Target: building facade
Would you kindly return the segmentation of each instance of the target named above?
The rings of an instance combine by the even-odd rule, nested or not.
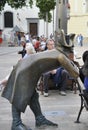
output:
[[[70,17],[70,13],[69,15],[70,11],[69,13],[70,9],[69,1],[67,0],[57,0],[56,13],[56,26],[55,30],[58,31],[62,29],[63,29],[66,34],[67,34],[67,26],[68,20]]]
[[[12,9],[7,3],[4,8],[5,9],[0,12],[0,29],[4,30],[3,31],[3,34],[5,37],[6,40],[9,36],[11,32],[15,26],[19,27],[22,31],[26,33],[28,32],[32,35],[36,35],[38,36],[45,35],[46,37],[46,22],[43,21],[45,20],[40,20],[38,16],[39,9],[38,9],[34,4],[32,8],[28,7],[24,7],[21,9],[17,9],[16,11],[13,7]],[[51,11],[52,15],[52,19],[51,23],[48,23],[48,38],[52,32],[53,35],[55,31],[55,30],[62,29],[66,30],[65,31],[66,34],[67,32],[67,6],[68,0],[57,0],[57,6],[56,6],[55,10]],[[56,7],[57,9],[57,10],[56,12]]]
[[[70,19],[68,21],[68,33],[74,33],[78,35],[78,34],[82,34],[84,37],[88,37],[88,0],[69,0],[70,6],[71,6],[70,11]]]
[[[39,9],[33,5],[33,8],[28,7],[24,7],[21,9],[17,9],[16,11],[13,7],[12,9],[7,3],[4,8],[5,9],[1,11],[0,14],[0,29],[4,30],[3,31],[3,35],[5,35],[5,37],[9,37],[9,35],[12,30],[15,26],[19,27],[20,29],[26,33],[28,32],[32,35],[38,35],[36,36],[46,35],[46,29],[45,31],[46,22],[43,21],[45,20],[40,20],[38,16]],[[53,21],[52,22],[48,24],[48,29],[49,27],[48,31],[49,35],[54,32],[52,31],[55,30],[53,25]],[[52,17],[54,15],[55,18],[55,11],[54,10],[54,14],[53,15],[53,10],[51,13],[52,13]],[[53,19],[54,21],[55,19],[54,17]],[[54,22],[55,24],[55,21]]]

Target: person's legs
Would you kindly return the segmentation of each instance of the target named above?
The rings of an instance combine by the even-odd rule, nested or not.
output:
[[[30,107],[33,112],[35,116],[36,117],[42,115],[42,114],[39,102],[39,96],[37,92],[35,91],[32,97],[31,98],[30,102],[29,103]]]
[[[43,80],[44,92],[44,96],[48,96],[48,88],[49,90],[48,85],[48,81],[50,76],[50,72],[47,72],[43,74]]]
[[[43,125],[52,126],[59,126],[57,124],[50,121],[45,118],[41,111],[41,108],[39,102],[39,96],[37,92],[35,91],[30,101],[29,105],[35,116],[36,124],[37,127],[39,127]]]
[[[61,84],[60,82],[61,89],[60,87],[61,91],[66,91],[67,83],[68,76],[68,72],[66,70],[62,70],[61,77]]]
[[[80,46],[83,46],[82,39],[80,42]]]
[[[13,119],[12,126],[11,130],[27,130],[26,126],[22,123],[21,116],[21,112],[17,109],[16,108],[13,104],[12,107],[12,117]]]
[[[58,86],[60,91],[60,94],[64,96],[66,95],[66,91],[65,93],[67,85],[68,73],[64,68],[61,72],[61,73],[58,78],[59,82]]]

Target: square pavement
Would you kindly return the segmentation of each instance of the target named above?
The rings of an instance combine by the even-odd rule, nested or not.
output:
[[[58,124],[58,128],[51,127],[41,128],[41,130],[88,130],[88,113],[84,108],[80,118],[81,123],[78,124],[73,122],[77,121],[76,120],[80,107],[81,101],[79,96],[79,92],[77,90],[77,94],[73,94],[75,93],[69,90],[68,92],[67,90],[67,96],[60,96],[58,90],[50,90],[49,93],[49,97],[45,97],[39,93],[39,98],[43,114],[47,117],[46,118]],[[19,47],[0,47],[0,80],[4,78],[10,71],[11,67],[17,63],[17,61],[22,57],[16,53],[23,48]],[[11,112],[11,105],[8,100],[7,100],[0,96],[0,130],[11,130],[12,117]],[[29,128],[29,127],[33,130],[39,130],[39,129],[35,127],[35,118],[32,112],[28,106],[25,112],[26,113],[22,113],[22,119],[24,124]],[[82,60],[82,55],[85,50],[88,50],[88,44],[87,44],[82,47],[81,47],[76,46],[75,49],[76,53],[77,51],[77,57],[81,57],[80,59],[74,59],[77,61],[82,65],[83,64]],[[1,91],[0,94],[1,96]]]
[[[87,112],[84,108],[80,118],[81,123],[78,124],[73,122],[77,121],[76,120],[80,106],[80,99],[78,90],[76,95],[74,92],[69,90],[68,89],[67,94],[68,95],[64,96],[59,95],[58,90],[50,90],[49,93],[49,97],[45,97],[39,93],[39,98],[42,110],[42,111],[46,118],[58,124],[58,126],[57,128],[53,127],[44,127],[40,129],[43,130],[76,130],[88,130],[88,116]],[[2,97],[0,97],[0,126],[1,130],[11,130],[12,117],[11,112],[11,105],[7,100]],[[37,130],[39,129],[35,127],[35,119],[33,114],[31,110],[28,106],[25,112],[26,113],[22,113],[22,120],[25,125],[29,128],[29,127],[33,130]]]

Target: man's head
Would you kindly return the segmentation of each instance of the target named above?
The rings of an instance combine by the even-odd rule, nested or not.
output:
[[[82,58],[84,62],[83,69],[82,67],[82,72],[84,76],[88,76],[88,51],[85,51],[82,56]]]
[[[35,50],[32,44],[31,43],[27,43],[26,46],[26,48],[25,49],[27,54],[31,54],[35,53]]]
[[[51,39],[47,41],[47,49],[50,50],[54,49],[55,47],[55,45],[54,40]]]
[[[82,56],[83,62],[85,62],[88,56],[88,51],[85,51]]]

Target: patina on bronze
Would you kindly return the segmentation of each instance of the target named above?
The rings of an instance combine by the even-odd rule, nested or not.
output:
[[[13,117],[12,130],[27,130],[26,125],[25,127],[21,120],[21,112],[25,112],[27,105],[29,105],[35,116],[36,122],[36,126],[49,125],[53,126],[57,126],[57,124],[50,121],[45,118],[42,114],[38,98],[38,95],[36,91],[37,84],[38,80],[42,73],[56,68],[61,65],[68,70],[73,77],[77,78],[79,74],[77,69],[75,65],[67,58],[69,53],[69,50],[72,50],[71,46],[66,46],[67,53],[65,53],[63,52],[63,48],[65,49],[65,45],[62,45],[63,47],[59,47],[57,43],[56,45],[56,49],[49,51],[41,52],[34,54],[31,55],[25,59],[22,60],[18,62],[14,69],[13,69],[9,78],[6,86],[2,94],[2,96],[9,100],[12,105],[12,115]],[[60,62],[63,58],[64,56],[64,63]],[[67,69],[67,64],[70,69]],[[64,40],[63,41],[64,43]]]

